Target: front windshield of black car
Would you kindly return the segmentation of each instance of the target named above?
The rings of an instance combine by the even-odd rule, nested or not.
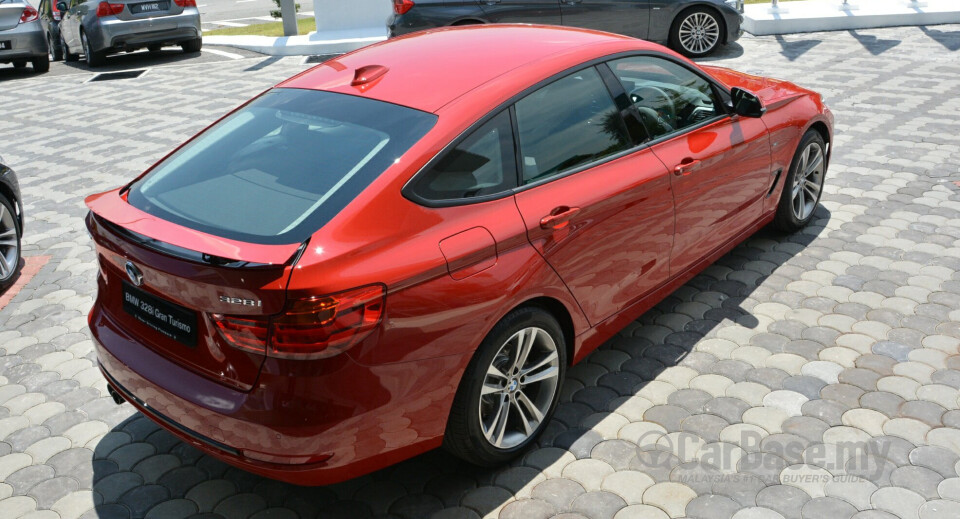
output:
[[[320,91],[282,88],[270,91],[223,120],[170,156],[131,187],[128,203],[148,213],[183,226],[230,239],[265,244],[300,243],[325,224],[432,128],[437,119],[434,115],[401,106],[354,96]]]

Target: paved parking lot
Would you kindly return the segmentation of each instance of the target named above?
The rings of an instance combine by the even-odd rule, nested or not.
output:
[[[806,518],[960,518],[960,186],[960,25],[742,39],[713,63],[789,79],[822,91],[838,117],[835,152],[818,221],[793,237],[761,231],[568,372],[562,403],[538,447],[509,467],[479,471],[436,451],[372,475],[330,487],[302,488],[262,479],[227,466],[179,442],[126,405],[114,405],[97,370],[84,318],[94,296],[95,258],[83,226],[83,196],[119,185],[223,112],[304,67],[297,58],[256,58],[158,68],[137,80],[83,83],[88,74],[17,79],[0,87],[0,153],[21,175],[28,215],[25,254],[50,260],[0,314],[0,518],[148,517],[301,518],[323,517],[476,518]]]

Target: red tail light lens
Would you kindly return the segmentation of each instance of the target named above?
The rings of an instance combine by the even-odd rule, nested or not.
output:
[[[249,319],[238,317],[225,316],[218,314],[213,314],[213,320],[223,338],[233,347],[250,352],[264,354],[269,331],[268,321],[264,320]]]
[[[124,8],[124,4],[116,4],[105,2],[101,2],[98,6],[96,14],[98,18],[99,17],[114,16],[120,14]]]
[[[283,314],[267,319],[255,319],[215,314],[212,318],[224,340],[233,347],[278,358],[301,359],[320,359],[334,356],[350,348],[368,336],[382,321],[386,288],[382,285],[373,285],[325,296],[292,301]]]
[[[177,6],[184,7],[197,7],[196,1],[194,0],[174,0],[174,2]]]
[[[330,357],[348,349],[367,336],[381,322],[384,306],[385,288],[381,285],[360,288],[328,296],[295,301],[284,314],[272,320],[272,333],[268,355],[274,357],[310,359]]]
[[[33,7],[28,5],[24,8],[22,13],[20,19],[19,23],[25,23],[37,20],[39,16],[38,11]]]
[[[394,13],[401,15],[406,13],[416,5],[412,0],[393,0]]]

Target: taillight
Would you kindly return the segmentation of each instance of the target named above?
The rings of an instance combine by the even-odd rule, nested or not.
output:
[[[96,13],[97,17],[102,17],[118,15],[122,12],[124,8],[124,4],[116,4],[105,2],[101,2],[98,6]]]
[[[385,289],[384,285],[372,285],[335,294],[292,301],[282,314],[268,318],[254,318],[213,314],[212,318],[224,340],[233,347],[278,358],[301,359],[320,359],[334,356],[352,347],[369,335],[381,322],[384,309]]]
[[[174,0],[174,2],[177,6],[184,7],[197,7],[196,1],[194,0]]]
[[[33,7],[28,5],[24,8],[22,13],[20,19],[19,23],[25,23],[37,20],[39,16],[38,11]]]
[[[394,13],[401,15],[406,13],[416,5],[412,0],[393,0]]]
[[[232,346],[239,349],[255,353],[264,353],[269,331],[269,324],[267,320],[260,320],[214,314],[212,318],[222,337]]]

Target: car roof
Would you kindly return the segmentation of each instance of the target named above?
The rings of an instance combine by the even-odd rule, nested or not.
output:
[[[496,24],[459,27],[448,27],[415,33],[376,44],[328,61],[282,83],[278,87],[314,89],[362,96],[434,113],[450,102],[510,71],[544,60],[555,60],[557,72],[576,64],[604,55],[597,52],[609,53],[611,45],[619,50],[655,50],[661,48],[649,42],[604,32],[562,27],[513,24]],[[358,68],[372,79],[365,83],[353,85]]]

